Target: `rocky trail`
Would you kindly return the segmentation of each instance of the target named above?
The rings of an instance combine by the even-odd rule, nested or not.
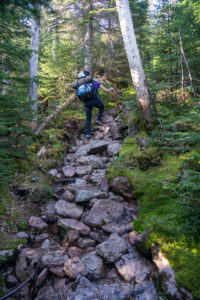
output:
[[[107,112],[104,117],[103,121],[105,125],[96,128],[92,139],[88,140],[82,135],[64,159],[64,166],[59,170],[51,170],[50,172],[55,178],[54,193],[58,200],[49,202],[42,207],[41,217],[32,216],[29,221],[32,234],[18,233],[19,237],[29,238],[29,244],[20,247],[15,265],[10,265],[4,268],[3,274],[9,287],[16,287],[32,276],[31,280],[22,288],[7,299],[64,300],[133,300],[150,300],[163,299],[158,295],[156,283],[157,270],[154,264],[139,253],[135,245],[138,238],[137,233],[133,231],[132,222],[137,217],[137,209],[135,200],[132,195],[129,180],[123,177],[114,178],[108,185],[105,173],[112,161],[116,159],[122,144],[122,138],[119,131],[119,118],[114,118]]]

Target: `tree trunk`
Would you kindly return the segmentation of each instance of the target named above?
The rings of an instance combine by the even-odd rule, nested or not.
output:
[[[90,15],[90,11],[92,11],[92,1],[90,0],[86,0],[85,2],[84,0],[85,10],[85,18],[87,19],[86,24],[86,33],[84,41],[85,49],[85,67],[87,71],[91,72],[92,70],[92,50],[93,32],[93,19]]]
[[[183,46],[181,34],[181,31],[179,30],[180,47],[180,50],[185,63],[186,67],[187,68],[190,81],[190,85],[191,89],[192,92],[194,97],[196,97],[196,93],[194,89],[192,81],[192,77],[189,66],[187,59],[186,59]]]
[[[37,77],[38,75],[38,61],[39,41],[40,21],[39,17],[38,19],[32,18],[31,21],[31,36],[32,34],[31,43],[31,49],[32,51],[30,61],[30,73],[31,83],[29,89],[29,98],[32,102],[31,107],[33,111],[34,117],[32,121],[31,127],[33,131],[36,129],[37,125],[37,109],[38,105],[37,101],[38,95],[37,97],[38,83]]]
[[[151,97],[150,92],[144,72],[139,52],[136,39],[129,5],[128,0],[116,0],[116,2],[118,13],[120,25],[124,43],[125,48],[129,63],[133,83],[136,89],[137,99],[141,113],[142,121],[144,121],[146,128],[151,129],[155,126],[156,122],[156,110],[153,101]]]

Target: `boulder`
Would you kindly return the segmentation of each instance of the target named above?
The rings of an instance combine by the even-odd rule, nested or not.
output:
[[[81,259],[78,257],[71,257],[73,258],[68,258],[65,262],[63,269],[65,273],[69,278],[73,279],[77,278],[76,277],[79,273],[83,275],[81,276],[86,276],[87,274],[87,270]]]
[[[50,265],[60,266],[64,264],[64,262],[68,259],[68,255],[64,254],[63,254],[61,250],[55,250],[57,251],[52,251],[48,252],[43,255],[41,260],[43,265],[47,266]]]
[[[40,254],[38,254],[36,250],[28,248],[25,248],[20,251],[20,252],[17,259],[15,269],[15,273],[17,277],[17,279],[21,282],[25,281],[29,276],[33,273],[35,265],[39,260],[40,256]]]
[[[39,232],[40,233],[41,233],[47,230],[48,229],[48,225],[40,218],[35,216],[33,216],[29,218],[29,224],[31,227],[33,229]]]
[[[94,246],[96,244],[95,240],[94,240],[90,238],[79,238],[78,243],[77,243],[80,248],[88,248]]]
[[[76,256],[80,257],[82,253],[82,249],[79,248],[74,246],[75,247],[71,247],[68,249],[68,253],[69,257],[76,257],[74,256],[78,257]]]
[[[115,265],[119,273],[123,279],[127,282],[137,283],[141,283],[142,281],[149,280],[149,278],[153,276],[152,265],[152,264],[143,257],[136,253],[129,253],[131,254],[126,254],[122,256],[122,257]]]
[[[108,146],[107,151],[109,156],[114,156],[118,155],[118,154],[120,150],[122,145],[120,143],[116,142],[114,143],[113,143],[109,145]]]
[[[107,281],[103,282],[99,282],[101,283],[97,284],[100,299],[107,300],[130,300],[134,299],[134,287],[132,284],[121,282],[109,281],[105,282]]]
[[[62,168],[63,173],[65,177],[70,178],[74,177],[75,175],[75,168],[70,166],[66,166]]]
[[[62,197],[63,199],[69,202],[73,202],[73,201],[75,197],[69,190],[67,190],[63,193]]]
[[[82,176],[90,174],[92,170],[92,167],[90,166],[79,166],[77,167],[76,168],[76,175],[78,176]]]
[[[136,284],[135,293],[135,300],[161,300],[162,298],[158,296],[156,289],[155,284],[154,282],[146,281],[144,281],[137,285]]]
[[[87,278],[83,277],[81,277],[79,281],[75,280],[77,281],[75,285],[70,289],[68,294],[67,296],[67,300],[101,300],[105,298],[102,298],[98,297],[98,290]],[[116,300],[118,298],[114,299]]]
[[[104,259],[105,259],[106,262],[111,263],[115,262],[117,260],[126,252],[127,248],[126,244],[123,238],[120,237],[115,233],[111,235],[108,240],[100,244],[96,247],[96,253]]]
[[[107,197],[107,192],[102,191],[98,188],[93,186],[86,186],[81,188],[81,187],[76,189],[75,196],[75,202],[77,203],[88,202],[90,199],[95,198],[103,198]]]
[[[109,183],[109,185],[113,192],[122,196],[126,198],[129,198],[131,196],[130,193],[132,189],[131,186],[129,179],[127,177],[119,176],[117,177],[112,179]]]
[[[170,265],[168,260],[167,259],[162,253],[160,250],[160,246],[155,246],[155,244],[152,248],[152,255],[153,261],[157,267],[158,269],[158,275],[162,288],[165,293],[169,298],[170,299],[175,299],[180,300],[184,299],[191,300],[193,299],[193,296],[187,291],[183,288],[179,288],[176,282],[175,276],[175,272],[174,271]]]
[[[77,163],[81,165],[89,165],[94,169],[101,169],[105,168],[104,164],[101,159],[94,155],[87,155],[89,156],[85,156],[79,157],[77,159]]]
[[[79,233],[75,230],[69,230],[67,233],[66,237],[69,242],[69,243],[73,243],[78,240],[79,236]]]
[[[58,200],[60,201],[57,201],[55,206],[56,212],[57,214],[62,216],[71,218],[75,219],[79,219],[83,213],[83,208],[75,204],[76,203],[67,202],[63,200]]]
[[[120,129],[118,124],[115,122],[114,121],[111,125],[110,130],[109,130],[111,134],[113,139],[116,140],[121,139],[122,137],[120,133]]]
[[[76,220],[70,219],[59,219],[58,222],[58,226],[62,227],[63,229],[68,230],[72,229],[77,231],[81,234],[84,235],[88,235],[90,232],[90,228],[81,222]]]
[[[108,199],[103,199],[95,202],[93,206],[86,217],[85,216],[84,222],[88,225],[94,227],[101,227],[104,223],[108,223],[117,218],[122,217],[122,216],[124,212],[124,208],[123,204],[112,201]]]
[[[97,255],[96,254],[95,252],[91,252],[83,257],[82,260],[88,272],[88,275],[90,279],[95,280],[99,279],[102,277],[104,277],[105,272],[102,259]]]
[[[92,184],[96,185],[100,185],[103,179],[104,177],[105,179],[105,170],[100,169],[100,170],[98,169],[96,170],[94,170],[91,175],[90,178],[90,180],[89,180]]]
[[[75,153],[76,156],[85,156],[89,154],[102,154],[104,150],[106,150],[109,143],[107,141],[103,140],[93,140],[87,144],[80,147],[79,148]]]

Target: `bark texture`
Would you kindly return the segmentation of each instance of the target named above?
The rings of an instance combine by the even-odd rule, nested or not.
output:
[[[93,32],[93,19],[90,15],[90,11],[92,11],[92,1],[90,0],[86,0],[88,1],[84,1],[85,12],[84,17],[86,20],[86,33],[84,41],[85,51],[85,69],[90,72],[92,71],[92,50]]]
[[[148,128],[150,128],[154,126],[156,118],[156,112],[153,101],[151,97],[150,92],[144,72],[139,52],[135,35],[129,4],[128,0],[116,0],[117,9],[119,18],[120,25],[124,43],[125,48],[129,64],[133,83],[136,89],[137,98],[143,120],[144,120]]]
[[[30,61],[30,74],[31,82],[29,90],[29,98],[32,102],[31,107],[33,111],[34,115],[34,117],[32,123],[32,130],[34,130],[37,126],[37,112],[38,102],[37,104],[38,95],[37,97],[38,85],[37,79],[38,73],[38,60],[39,42],[40,22],[40,18],[34,19],[36,18],[32,18],[31,21],[31,49],[32,51]]]

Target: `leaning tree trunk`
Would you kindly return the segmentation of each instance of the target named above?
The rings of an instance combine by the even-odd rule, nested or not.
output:
[[[38,74],[38,60],[39,42],[40,22],[40,18],[32,18],[31,21],[31,37],[32,35],[31,42],[31,49],[32,51],[30,61],[30,75],[31,81],[29,89],[29,98],[32,103],[31,102],[31,107],[33,111],[34,117],[33,116],[31,127],[33,131],[37,128],[37,109],[38,105],[37,101],[38,97],[37,93],[38,87],[38,82],[37,78]]]
[[[85,15],[84,17],[87,21],[86,22],[86,33],[84,41],[85,51],[85,63],[86,71],[87,69],[90,73],[92,70],[92,50],[93,32],[93,19],[90,15],[90,11],[92,11],[92,2],[91,0],[87,0],[83,2],[85,6]]]
[[[153,101],[151,97],[150,92],[144,72],[139,52],[135,35],[129,4],[128,0],[116,0],[116,2],[118,13],[120,25],[124,43],[125,48],[129,63],[133,83],[136,89],[137,99],[141,113],[142,119],[145,124],[145,128],[152,129],[156,123],[156,110]]]

